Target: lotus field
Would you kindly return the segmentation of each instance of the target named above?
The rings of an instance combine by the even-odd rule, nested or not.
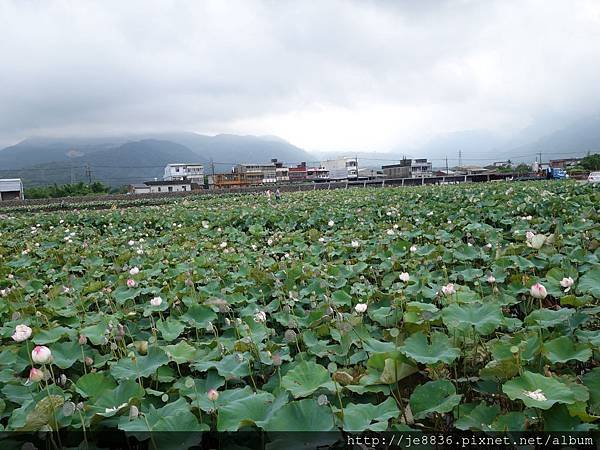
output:
[[[5,430],[147,431],[326,430],[417,430],[441,432],[452,430],[596,430],[600,413],[600,262],[599,189],[582,183],[541,181],[533,183],[496,183],[387,189],[356,189],[286,193],[279,202],[268,202],[266,196],[237,195],[190,198],[156,206],[37,213],[9,212],[0,221],[0,313],[2,317],[0,359],[0,426]]]

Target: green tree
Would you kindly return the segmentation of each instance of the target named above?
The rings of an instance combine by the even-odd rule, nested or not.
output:
[[[580,161],[580,165],[587,170],[591,171],[595,171],[600,170],[600,154],[598,153],[594,153],[596,154],[592,154],[585,157]]]

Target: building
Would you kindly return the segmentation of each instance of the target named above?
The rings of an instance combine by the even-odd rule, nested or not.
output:
[[[302,162],[295,167],[290,167],[288,171],[289,177],[289,181],[294,182],[302,182],[307,180],[307,169],[306,162]]]
[[[248,186],[252,183],[248,182],[244,173],[237,173],[233,172],[233,173],[216,174],[210,178],[212,178],[212,187],[216,189],[238,187]]]
[[[426,158],[422,158],[420,159],[415,159],[411,161],[411,178],[416,178],[431,177],[433,172],[432,169],[432,163],[428,162]]]
[[[400,163],[387,165],[383,165],[382,168],[383,174],[385,178],[411,178],[411,160],[404,158]]]
[[[17,200],[24,200],[23,187],[22,182],[20,178],[14,179],[0,179],[0,201]]]
[[[467,165],[463,166],[458,166],[452,169],[459,173],[457,174],[464,175],[472,175],[483,174],[489,172],[486,168],[478,166],[472,165]]]
[[[341,157],[341,158],[326,160],[321,162],[321,166],[328,171],[329,179],[334,180],[353,179],[357,179],[357,171],[358,163],[357,158]]]
[[[311,167],[307,168],[306,173],[306,179],[309,181],[324,181],[329,179],[329,171],[325,168],[321,166],[317,167]]]
[[[272,159],[270,163],[256,164],[258,163],[248,163],[238,164],[234,167],[233,172],[243,174],[246,180],[251,185],[255,185],[272,183],[289,181],[289,169],[276,159]]]
[[[359,168],[358,173],[358,179],[361,180],[380,180],[384,178],[384,174],[382,170],[380,170],[372,168]]]
[[[396,164],[382,166],[383,173],[386,178],[420,178],[433,176],[432,163],[425,158],[417,159],[409,159],[405,158]]]
[[[550,168],[559,168],[566,169],[570,167],[577,166],[581,160],[583,158],[567,158],[565,159],[560,159],[550,160],[549,162]]]
[[[166,181],[147,181],[143,183],[133,184],[128,187],[128,192],[131,194],[147,194],[179,192],[187,192],[200,187],[201,186],[188,180],[174,180]]]
[[[202,164],[180,163],[173,163],[166,166],[164,170],[163,181],[175,181],[188,180],[197,184],[204,184],[204,168]]]

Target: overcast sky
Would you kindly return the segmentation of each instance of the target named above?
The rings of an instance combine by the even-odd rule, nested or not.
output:
[[[206,133],[275,134],[310,151],[355,149],[381,151],[416,146],[439,133],[483,128],[507,137],[535,121],[555,115],[573,117],[597,112],[600,99],[600,0],[365,1],[141,0],[96,1],[0,0],[0,144],[7,144],[32,135],[95,135],[126,132],[184,130]]]

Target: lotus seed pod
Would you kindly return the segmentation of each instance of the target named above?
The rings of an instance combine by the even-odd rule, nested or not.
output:
[[[297,336],[295,331],[290,329],[289,329],[285,331],[284,336],[284,340],[288,343],[292,343],[296,342]]]

